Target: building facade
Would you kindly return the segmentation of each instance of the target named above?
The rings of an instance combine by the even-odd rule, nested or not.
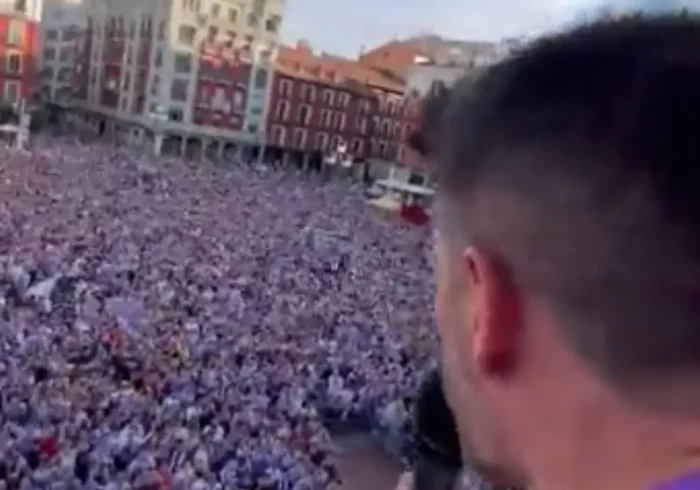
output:
[[[156,152],[169,151],[191,154],[215,152],[221,154],[235,148],[246,151],[265,143],[265,115],[279,33],[284,13],[285,0],[243,0],[235,3],[219,0],[88,0],[86,29],[78,44],[78,59],[74,72],[75,98],[92,124],[96,124],[99,132],[110,131],[116,138],[139,144],[153,144]]]
[[[5,106],[11,105],[16,107],[32,105],[36,97],[37,53],[38,43],[37,26],[41,16],[41,10],[42,4],[40,0],[0,0],[0,59],[2,63],[0,70],[0,99]]]
[[[270,94],[267,143],[273,158],[295,161],[305,165],[318,166],[327,157],[336,157],[355,162],[392,161],[396,158],[398,148],[396,134],[402,131],[403,87],[375,70],[364,67],[356,61],[327,55],[316,55],[305,45],[282,48],[278,57]]]
[[[39,41],[38,58],[39,72],[38,83],[41,102],[63,105],[71,103],[73,93],[73,74],[76,61],[77,42],[87,26],[87,15],[84,0],[43,0],[42,19],[39,28]]]

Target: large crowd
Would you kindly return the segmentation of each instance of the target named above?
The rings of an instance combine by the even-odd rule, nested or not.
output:
[[[308,490],[340,488],[329,427],[347,425],[376,433],[399,444],[409,424],[411,400],[426,370],[432,368],[436,345],[432,319],[431,248],[429,231],[378,217],[367,209],[361,185],[297,171],[243,163],[213,164],[168,157],[157,159],[99,142],[87,143],[66,137],[35,142],[27,152],[0,148],[0,489],[100,489],[171,490],[256,489]]]

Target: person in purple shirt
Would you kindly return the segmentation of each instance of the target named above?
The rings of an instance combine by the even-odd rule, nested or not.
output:
[[[637,15],[601,20],[538,40],[485,72],[482,78],[459,80],[451,89],[436,87],[425,106],[422,130],[410,139],[438,176],[436,256],[436,307],[442,354],[443,386],[457,422],[463,458],[496,483],[545,490],[700,490],[700,132],[700,17],[686,12],[655,16]]]

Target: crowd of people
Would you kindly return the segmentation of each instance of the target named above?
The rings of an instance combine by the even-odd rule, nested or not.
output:
[[[425,372],[433,366],[436,345],[432,319],[431,248],[429,231],[380,218],[368,210],[359,184],[255,164],[218,165],[167,157],[155,159],[100,142],[84,143],[65,137],[35,142],[26,153],[0,148],[0,489],[99,489],[174,490],[253,489],[308,490],[340,488],[329,426],[348,424],[400,441],[408,428],[411,400]]]

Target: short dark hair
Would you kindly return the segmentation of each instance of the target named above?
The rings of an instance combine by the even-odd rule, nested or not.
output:
[[[562,332],[573,349],[621,391],[645,395],[684,376],[700,379],[700,17],[670,14],[661,16],[632,16],[603,20],[539,40],[490,69],[475,82],[465,78],[450,89],[448,100],[432,98],[422,128],[432,128],[423,152],[435,165],[440,185],[439,200],[455,213],[445,219],[445,233],[479,243],[504,260],[518,285],[545,299],[560,320]]]

